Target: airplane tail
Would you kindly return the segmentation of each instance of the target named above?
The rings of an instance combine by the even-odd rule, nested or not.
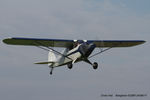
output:
[[[56,62],[57,58],[56,60],[56,56],[52,50],[50,50],[48,54],[48,62]],[[53,63],[48,63],[48,66],[51,66],[52,64]]]
[[[55,63],[57,59],[56,60],[56,56],[52,50],[50,50],[48,54],[48,61],[44,62],[38,62],[34,64],[48,64],[48,66],[50,66]]]

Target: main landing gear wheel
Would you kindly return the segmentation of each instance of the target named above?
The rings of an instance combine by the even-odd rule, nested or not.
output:
[[[67,65],[69,69],[72,69],[73,65],[71,64],[69,64]]]
[[[93,69],[97,69],[98,68],[98,64],[99,63],[95,62],[92,64],[93,68]]]

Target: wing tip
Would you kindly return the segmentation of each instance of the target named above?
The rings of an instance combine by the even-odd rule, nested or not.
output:
[[[143,40],[143,44],[144,43],[147,41]]]
[[[2,40],[4,44],[5,42],[7,45],[8,40],[13,39],[11,38],[7,38]]]
[[[10,45],[11,43],[11,39],[12,41],[13,37],[9,37],[2,40],[3,43],[8,44]]]
[[[143,44],[147,42],[145,40],[141,40],[140,43],[141,44]]]
[[[147,41],[143,40],[136,40],[138,41],[134,41],[136,42],[128,47],[130,47],[140,45],[145,43]]]

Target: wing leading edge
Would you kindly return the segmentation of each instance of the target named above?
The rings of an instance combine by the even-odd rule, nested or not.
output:
[[[3,42],[10,45],[17,45],[32,46],[41,46],[45,45],[43,46],[56,47],[66,47],[66,48],[74,45],[75,41],[74,40],[60,39],[48,39],[32,38],[6,38],[8,39],[4,39]],[[145,41],[143,40],[87,40],[88,43],[93,43],[97,46],[95,47],[104,47],[102,48],[109,47],[130,47],[138,45],[145,43]]]

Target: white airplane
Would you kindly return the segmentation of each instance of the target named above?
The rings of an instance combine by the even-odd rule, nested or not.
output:
[[[89,61],[89,57],[90,58],[108,50],[112,48],[121,47],[130,47],[138,45],[145,43],[145,41],[141,40],[75,40],[57,39],[48,39],[30,38],[24,38],[15,37],[11,38],[8,38],[3,40],[4,43],[11,45],[18,45],[31,46],[35,46],[48,51],[49,52],[48,57],[48,61],[44,62],[39,62],[34,64],[48,64],[49,68],[51,68],[50,75],[52,75],[53,70],[55,67],[59,67],[65,65],[67,65],[70,70],[72,68],[74,63],[81,61],[83,61],[93,66],[93,69],[97,69],[98,67],[98,63],[96,62],[93,63]],[[66,49],[61,53],[52,48],[54,47],[62,47]],[[95,54],[91,55],[91,54],[96,47],[101,49],[100,50],[100,51]],[[57,57],[56,55],[57,53]]]

